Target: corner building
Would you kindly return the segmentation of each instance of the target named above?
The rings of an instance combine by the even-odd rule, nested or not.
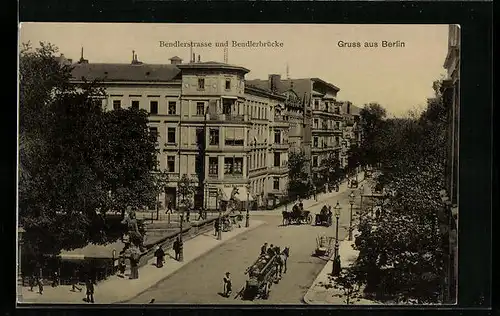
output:
[[[289,126],[282,114],[285,105],[286,97],[268,90],[250,86],[246,87],[245,75],[250,71],[243,67],[216,62],[199,62],[182,63],[182,59],[176,56],[170,59],[170,64],[162,65],[145,64],[137,61],[137,55],[133,54],[131,64],[94,64],[87,61],[75,64],[72,76],[73,82],[77,84],[87,80],[99,79],[107,91],[103,104],[107,110],[129,107],[135,107],[149,111],[149,130],[158,136],[159,168],[168,172],[169,182],[161,199],[164,206],[171,202],[176,206],[178,181],[186,174],[197,188],[197,193],[194,198],[194,206],[215,209],[218,200],[229,199],[235,186],[238,190],[237,198],[243,202],[248,201],[258,206],[266,206],[269,196],[280,196],[287,185],[288,135]]]

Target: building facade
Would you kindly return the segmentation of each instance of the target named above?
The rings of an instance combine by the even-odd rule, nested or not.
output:
[[[448,145],[447,146],[446,169],[445,175],[446,183],[446,187],[443,193],[443,199],[445,206],[444,214],[447,221],[447,229],[449,240],[447,241],[448,255],[446,283],[446,290],[443,295],[445,301],[451,302],[455,302],[457,298],[458,274],[458,256],[457,241],[458,219],[458,191],[459,179],[458,175],[459,165],[459,136],[460,102],[460,27],[457,25],[449,25],[448,48],[448,52],[443,66],[447,71],[447,79],[443,82],[442,91],[443,103],[447,110],[447,119],[448,123],[447,134]]]
[[[354,145],[360,146],[361,144],[362,136],[360,122],[360,111],[361,109],[355,106],[349,101],[343,101],[338,103],[342,110],[341,111],[343,116],[344,126],[342,130],[342,139],[340,159],[340,163],[342,168],[347,167],[348,163],[349,153],[349,149]]]
[[[245,85],[245,75],[250,71],[243,67],[216,62],[196,62],[182,63],[182,59],[176,56],[170,59],[170,64],[155,65],[139,62],[134,52],[131,64],[94,64],[87,61],[76,64],[73,70],[73,82],[79,83],[85,80],[99,79],[106,90],[106,97],[102,102],[107,110],[129,107],[134,107],[148,111],[150,132],[158,136],[158,164],[160,169],[167,171],[169,180],[162,198],[163,205],[170,203],[176,206],[179,180],[185,175],[197,189],[193,202],[196,207],[216,208],[219,200],[228,200],[237,188],[237,198],[243,202],[249,201],[260,206],[266,205],[269,198],[282,195],[287,185],[287,172],[289,123],[285,111],[286,97],[269,90]]]

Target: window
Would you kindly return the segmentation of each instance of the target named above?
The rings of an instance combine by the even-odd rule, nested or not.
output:
[[[219,129],[210,129],[209,132],[209,144],[212,145],[219,145]]]
[[[241,175],[243,174],[242,170],[243,162],[243,158],[239,157],[238,158],[234,157],[228,157],[224,158],[224,174],[227,175]]]
[[[203,90],[205,89],[205,79],[203,78],[198,78],[198,89]]]
[[[203,116],[205,113],[205,107],[204,102],[197,102],[196,109],[196,114],[200,116]]]
[[[274,166],[276,167],[280,167],[281,164],[280,153],[274,153]]]
[[[223,102],[223,114],[227,115],[231,115],[233,103],[229,100],[225,99]]]
[[[257,118],[260,119],[261,114],[260,110],[261,110],[259,106],[258,108],[258,114]]]
[[[336,122],[336,129],[339,130],[340,128],[340,122]]]
[[[209,175],[212,176],[217,176],[218,174],[218,158],[216,157],[209,157]]]
[[[312,163],[313,167],[317,167],[318,165],[318,158],[317,156],[313,156],[312,159]]]
[[[231,88],[231,81],[230,79],[226,79],[225,84],[225,88],[226,90],[230,90]]]
[[[313,140],[313,147],[318,147],[318,137],[314,137]]]
[[[150,135],[156,139],[157,141],[157,139],[159,135],[158,136],[158,131],[157,127],[152,127],[148,130],[150,130]]]
[[[113,100],[113,109],[116,110],[121,108],[121,101],[119,100]]]
[[[175,115],[176,113],[176,102],[174,101],[169,101],[168,104],[168,114],[171,115]]]
[[[167,131],[167,142],[172,144],[175,143],[176,143],[176,128],[168,128]]]
[[[133,100],[131,103],[131,108],[137,110],[139,109],[139,101],[137,100]]]
[[[314,109],[317,110],[319,109],[319,100],[315,100],[314,103]]]
[[[170,172],[175,172],[175,156],[167,156],[167,171]]]
[[[337,135],[335,138],[335,146],[339,146],[339,138]]]
[[[274,135],[274,143],[279,144],[281,144],[281,131],[279,130],[275,130]]]
[[[277,177],[273,178],[273,190],[280,190],[279,179],[280,178],[275,178]]]
[[[150,114],[158,114],[158,101],[150,101]]]
[[[230,146],[243,146],[244,144],[244,132],[242,128],[236,128],[226,127],[225,136],[225,145]]]
[[[325,111],[328,112],[329,110],[329,102],[325,102]]]
[[[314,128],[318,128],[319,124],[319,119],[314,119]]]

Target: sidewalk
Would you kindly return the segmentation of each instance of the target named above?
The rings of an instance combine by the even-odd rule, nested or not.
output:
[[[103,304],[119,303],[123,303],[139,295],[163,280],[173,274],[187,264],[194,261],[198,258],[227,241],[241,234],[245,233],[254,229],[265,223],[265,221],[251,220],[249,229],[244,227],[240,228],[235,227],[232,231],[222,233],[222,241],[217,240],[212,231],[206,233],[184,242],[184,262],[179,262],[174,260],[174,253],[172,249],[165,249],[166,255],[166,262],[162,268],[155,267],[156,258],[153,258],[145,265],[139,269],[139,279],[132,280],[128,279],[127,273],[125,278],[115,275],[111,276],[106,280],[98,283],[95,287],[95,302]],[[25,303],[78,304],[84,304],[83,298],[85,297],[85,286],[82,287],[82,292],[71,292],[71,286],[66,285],[60,286],[54,288],[49,285],[44,287],[43,295],[39,295],[37,286],[32,293],[28,287],[22,287],[21,293],[18,293],[18,303]]]
[[[332,287],[326,287],[324,286],[331,283],[329,278],[332,270],[333,260],[333,255],[332,255],[309,289],[304,297],[304,303],[312,305],[345,305],[344,298],[335,296],[333,296],[341,293],[340,291]],[[353,230],[353,240],[348,242],[347,238],[339,243],[339,253],[341,260],[341,264],[343,269],[352,265],[358,257],[358,251],[353,248],[355,238],[360,234],[357,230]],[[364,299],[362,299],[355,305],[376,305],[379,303]]]

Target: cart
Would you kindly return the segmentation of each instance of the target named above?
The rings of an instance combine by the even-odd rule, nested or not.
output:
[[[316,247],[314,255],[318,257],[321,257],[325,256],[329,257],[334,247],[335,241],[335,237],[319,236],[316,239],[317,247]]]
[[[249,275],[242,293],[242,299],[252,300],[256,298],[260,298],[267,299],[269,296],[272,284],[279,282],[278,266],[277,262],[279,254],[276,254],[271,257],[268,255],[261,255],[244,273]]]

